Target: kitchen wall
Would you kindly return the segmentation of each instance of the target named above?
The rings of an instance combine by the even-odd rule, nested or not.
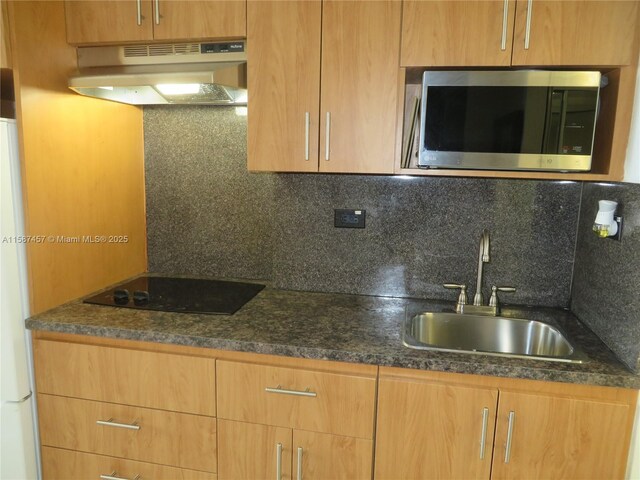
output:
[[[144,111],[147,221],[149,271],[271,280],[276,287],[301,290],[456,299],[456,293],[442,289],[442,282],[466,282],[474,293],[479,237],[483,227],[491,232],[492,260],[485,265],[486,285],[513,285],[519,290],[513,294],[502,294],[505,302],[568,307],[582,184],[572,182],[345,175],[247,173],[246,168],[246,117],[237,116],[234,108],[186,107],[146,107]],[[336,229],[333,225],[333,208],[366,209],[366,229]]]
[[[585,183],[583,192],[578,233],[572,298],[571,305],[572,311],[585,323],[633,370],[640,372],[640,185],[628,183],[607,184]],[[597,211],[597,202],[602,199],[613,200],[619,202],[619,211],[624,216],[623,236],[620,242],[597,238],[591,230]]]

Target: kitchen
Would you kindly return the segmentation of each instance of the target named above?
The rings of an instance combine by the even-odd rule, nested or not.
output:
[[[326,109],[331,111],[332,162],[347,142],[341,140],[340,114],[350,104],[330,98],[328,91],[342,91],[358,105],[375,97],[372,92],[395,92],[406,82],[394,61],[392,83],[380,85],[361,74],[356,85],[332,84],[327,72],[339,68],[340,58],[320,69],[321,59],[320,3],[309,1],[311,20],[296,12],[297,23],[308,21],[315,48],[295,52],[314,73],[302,86],[314,92],[311,105],[300,111],[300,135],[288,143],[251,142],[261,133],[275,140],[286,113],[256,108],[265,117],[252,125],[252,83],[263,78],[272,94],[304,100],[285,76],[286,69],[260,76],[260,59],[278,58],[270,51],[252,63],[251,36],[265,33],[257,22],[266,12],[248,7],[249,116],[245,117],[233,107],[176,106],[140,108],[78,96],[66,88],[68,76],[77,68],[75,48],[67,43],[64,2],[19,2],[9,5],[21,146],[27,234],[74,236],[88,235],[127,236],[128,242],[88,244],[28,243],[30,309],[33,316],[146,271],[265,282],[271,285],[256,298],[273,303],[250,303],[232,318],[252,322],[226,339],[231,349],[214,346],[218,393],[238,387],[222,383],[224,371],[249,359],[232,350],[247,350],[247,341],[257,344],[250,352],[267,354],[271,368],[352,375],[370,389],[371,381],[394,382],[413,371],[388,371],[389,379],[372,371],[373,365],[405,366],[400,359],[383,363],[385,335],[399,343],[399,332],[386,315],[405,316],[403,298],[427,298],[455,302],[456,295],[441,288],[443,282],[475,283],[478,236],[485,227],[491,233],[491,261],[485,265],[485,285],[512,285],[518,290],[499,296],[505,304],[568,307],[605,342],[624,365],[597,374],[578,365],[569,367],[467,355],[393,350],[393,354],[409,359],[431,383],[447,384],[436,372],[459,364],[463,394],[480,379],[516,376],[551,381],[548,393],[571,395],[581,375],[587,385],[638,388],[636,377],[638,356],[637,279],[637,187],[621,180],[638,182],[633,155],[637,133],[628,148],[623,124],[629,125],[637,64],[637,39],[629,61],[586,60],[581,65],[621,65],[617,89],[628,92],[608,114],[621,116],[608,134],[610,158],[598,164],[594,173],[488,172],[473,175],[437,170],[429,176],[390,165],[385,176],[247,172],[253,170],[300,172],[302,168],[325,169]],[[114,308],[91,319],[53,314],[32,325],[42,345],[67,345],[74,337],[57,337],[47,329],[101,336],[104,347],[126,349],[134,360],[137,347],[174,356],[160,330],[180,344],[180,329],[151,316],[148,326],[105,325],[103,316],[117,322]],[[350,159],[375,158],[381,162],[400,161],[396,120],[401,110],[400,92],[382,97],[376,123],[359,120],[347,138],[359,139],[343,154]],[[298,434],[311,431],[358,440],[352,448],[372,451],[373,432],[322,425],[289,424],[290,419],[244,419],[244,425],[267,424]],[[597,238],[591,231],[599,199],[615,200],[625,207],[622,242]],[[301,160],[303,167],[251,164],[257,159],[292,159],[286,148],[304,152],[304,111],[310,111],[310,149],[316,161]],[[335,208],[365,209],[365,229],[336,229],[333,225]],[[360,351],[351,343],[349,324],[368,325],[374,319],[382,329],[366,331],[380,342]],[[400,7],[386,3],[397,28],[383,27],[400,48]],[[218,396],[218,464],[225,450],[220,438],[222,425],[238,417],[222,415]],[[345,320],[332,338],[320,327],[346,314],[358,315]],[[356,129],[372,123],[386,133],[373,141],[370,134]],[[185,359],[209,355],[182,342]],[[354,364],[326,341],[360,355]],[[305,315],[277,325],[295,305]],[[437,65],[437,59],[402,60],[404,65]],[[491,454],[472,476],[489,476]],[[282,13],[278,33],[295,23]],[[282,441],[291,464],[298,450]],[[364,401],[363,413],[372,418],[362,423],[373,425],[371,405]],[[516,387],[492,384],[481,386],[495,392]],[[219,464],[217,472],[208,466],[195,468],[226,478]],[[215,418],[216,412],[194,409],[201,416]],[[115,400],[115,404],[142,405],[135,400]],[[448,454],[465,450],[453,441]],[[554,57],[555,65],[573,65],[567,60]],[[496,431],[496,459],[502,450]],[[637,9],[630,22],[637,32]],[[448,56],[442,66],[457,67]],[[380,363],[361,360],[368,353]],[[384,57],[399,55],[390,46]],[[347,171],[362,172],[358,162]],[[501,32],[503,2],[498,5]],[[297,474],[291,466],[282,478]],[[211,325],[191,325],[206,332]],[[285,330],[295,332],[286,344]],[[126,340],[143,340],[142,344],[126,344]],[[314,316],[309,309],[329,312]],[[616,471],[623,478],[625,464]]]

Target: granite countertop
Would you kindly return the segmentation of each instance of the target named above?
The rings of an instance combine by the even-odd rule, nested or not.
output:
[[[640,389],[640,375],[630,372],[596,336],[585,327],[568,311],[546,308],[504,308],[505,316],[536,316],[560,327],[575,345],[585,352],[590,360],[581,364],[409,349],[402,344],[401,327],[406,311],[441,311],[453,308],[451,304],[426,300],[278,290],[268,287],[233,315],[209,315],[161,312],[85,304],[77,300],[29,318],[26,323],[28,329],[182,345],[314,359],[320,359],[419,369]]]

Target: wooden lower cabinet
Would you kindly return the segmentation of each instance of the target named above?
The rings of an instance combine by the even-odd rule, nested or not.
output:
[[[41,451],[42,455],[43,479],[76,480],[99,479],[103,476],[117,477],[125,479],[183,480],[216,480],[217,476],[213,473],[182,469],[168,466],[146,463],[101,455],[97,455],[50,447],[43,447]]]
[[[505,391],[501,391],[499,403],[492,473],[492,479],[521,479],[525,478],[548,479],[623,479],[625,474],[629,439],[625,437],[624,430],[631,407],[626,404]],[[508,433],[511,422],[511,439]]]
[[[218,431],[219,459],[219,480],[269,479],[276,478],[283,480],[343,479],[348,480],[371,479],[373,444],[372,440],[341,436],[225,420],[219,420]]]
[[[216,418],[85,400],[42,394],[38,394],[40,436],[42,445],[160,464],[201,471],[216,472]]]
[[[486,479],[490,478],[493,435],[498,397],[498,389],[465,387],[400,379],[381,379],[379,384],[377,440],[376,445],[376,479],[460,479],[465,478]]]
[[[541,479],[610,480],[624,478],[630,439],[638,392],[634,390],[466,375],[381,368],[380,373],[376,440],[375,479],[411,480],[416,479]]]

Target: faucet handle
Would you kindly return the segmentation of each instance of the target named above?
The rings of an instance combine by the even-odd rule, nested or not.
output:
[[[457,304],[458,306],[467,304],[467,297],[466,290],[467,286],[465,284],[461,284],[445,283],[442,287],[449,289],[460,289],[460,293],[458,297]]]
[[[515,292],[517,288],[505,286],[503,287],[492,286],[492,293],[489,302],[489,306],[493,307],[497,307],[498,305],[498,298],[497,293],[498,291],[505,292]]]

